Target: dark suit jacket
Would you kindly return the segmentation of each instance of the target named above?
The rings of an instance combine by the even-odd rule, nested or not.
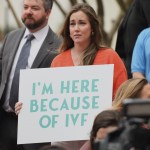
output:
[[[25,29],[26,28],[21,28],[23,29],[20,29],[13,31],[7,35],[5,39],[2,47],[0,53],[0,82],[1,80],[0,89],[0,103],[2,103],[2,97],[5,90],[6,86],[13,63],[15,55],[21,40],[23,35],[24,35]],[[46,68],[50,67],[50,65],[53,59],[57,54],[56,51],[58,48],[61,42],[57,35],[49,28],[49,31],[38,53],[33,63],[32,68]]]
[[[119,27],[117,39],[116,46],[116,51],[119,55],[124,61],[126,66],[129,78],[131,77],[131,62],[133,50],[138,34],[144,29],[150,26],[150,0],[134,0],[123,20]]]

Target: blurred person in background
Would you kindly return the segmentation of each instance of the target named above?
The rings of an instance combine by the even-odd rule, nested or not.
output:
[[[132,57],[131,70],[133,78],[146,78],[150,83],[150,62],[149,57],[150,59],[150,52],[149,54],[150,48],[149,49],[150,43],[149,45],[150,41],[150,28],[147,28],[143,30],[139,35],[136,41],[134,48]]]
[[[132,4],[131,5],[119,27],[118,32],[116,44],[116,51],[122,59],[124,62],[127,70],[128,76],[128,78],[132,78],[131,68],[131,64],[133,49],[137,38],[140,32],[144,29],[150,26],[150,1],[148,0],[133,0]]]
[[[148,81],[144,78],[133,78],[131,79],[130,79],[126,81],[121,85],[120,86],[117,91],[115,97],[114,102],[113,100],[112,108],[118,110],[122,110],[123,105],[123,101],[126,99],[130,98],[134,99],[138,98],[145,99],[150,99],[150,85]]]
[[[112,132],[118,129],[119,122],[121,118],[121,116],[119,112],[115,110],[105,110],[101,112],[95,117],[95,119],[94,120],[92,129],[90,135],[90,140],[85,143],[80,149],[81,150],[93,150],[94,148],[95,142],[100,141],[106,138],[107,135]]]

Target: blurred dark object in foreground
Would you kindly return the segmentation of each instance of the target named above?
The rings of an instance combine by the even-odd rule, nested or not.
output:
[[[123,119],[121,120],[119,128],[115,131],[111,133],[107,136],[107,138],[102,141],[99,141],[95,142],[94,146],[94,150],[150,150],[150,131],[149,127],[150,113],[150,100],[144,100],[138,99],[136,100],[128,99],[124,101],[123,108]]]

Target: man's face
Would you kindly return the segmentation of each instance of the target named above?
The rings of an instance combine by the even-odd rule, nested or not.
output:
[[[46,12],[44,8],[42,0],[24,0],[24,7],[22,15],[22,20],[26,27],[30,30],[34,32],[38,31],[39,30],[45,26],[47,24],[49,15],[50,15],[50,12]]]

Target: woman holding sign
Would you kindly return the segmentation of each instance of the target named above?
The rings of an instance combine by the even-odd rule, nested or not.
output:
[[[60,34],[63,38],[63,42],[60,48],[60,55],[56,56],[52,63],[51,67],[65,67],[69,66],[90,65],[110,64],[114,64],[113,90],[113,98],[118,88],[123,82],[127,80],[127,76],[126,69],[122,61],[116,52],[110,48],[107,47],[103,45],[103,39],[102,32],[100,28],[100,24],[95,12],[93,8],[87,4],[76,4],[72,9],[68,15],[64,23],[64,25]],[[62,146],[63,146],[69,150],[70,149],[79,150],[81,145],[84,143],[77,141],[75,142],[63,142],[55,143]]]
[[[116,52],[110,48],[107,47],[103,45],[103,39],[102,32],[100,28],[100,24],[95,12],[93,8],[87,4],[78,4],[73,7],[71,11],[68,15],[65,21],[64,25],[60,34],[63,38],[63,42],[60,48],[60,55],[56,56],[52,63],[51,67],[62,67],[69,66],[90,65],[110,64],[114,64],[114,73],[113,94],[113,98],[116,92],[116,91],[121,84],[122,83],[126,80],[127,80],[127,75],[125,67],[122,61]]]

